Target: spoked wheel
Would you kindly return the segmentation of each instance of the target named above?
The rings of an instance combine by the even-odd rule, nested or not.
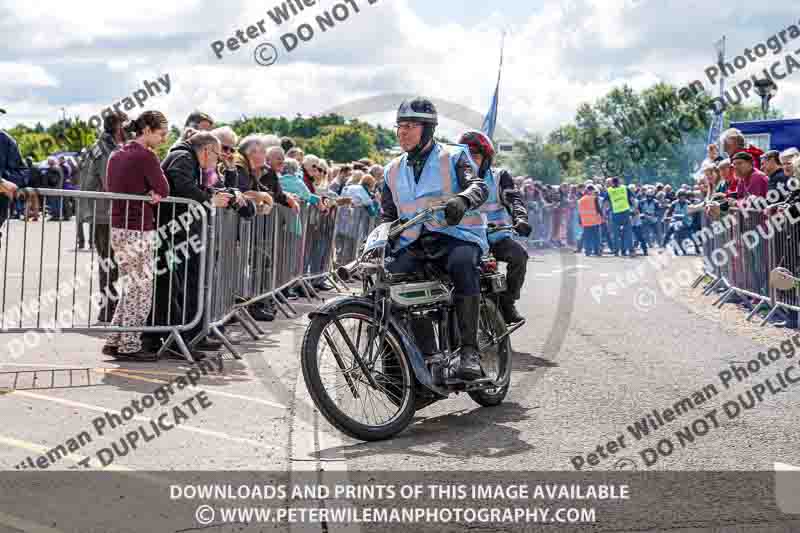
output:
[[[496,382],[502,381],[508,377],[512,369],[510,338],[506,337],[503,341],[498,344],[481,349],[481,365],[486,376]],[[482,298],[480,312],[478,340],[481,347],[491,344],[506,332],[507,326],[495,302],[488,298]],[[510,387],[510,381],[502,387],[472,391],[468,393],[475,402],[486,407],[499,405],[504,399]]]
[[[415,396],[413,371],[395,333],[388,329],[382,343],[379,330],[370,311],[360,306],[344,306],[328,316],[316,316],[309,325],[304,338],[301,355],[304,380],[315,405],[330,423],[345,434],[360,440],[373,441],[387,439],[402,431],[410,422],[414,413]]]

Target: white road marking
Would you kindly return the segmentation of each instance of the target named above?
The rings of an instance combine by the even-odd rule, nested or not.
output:
[[[53,448],[42,445],[0,435],[0,443],[12,447],[26,450],[41,454],[45,454]],[[92,468],[96,468],[111,471],[131,471],[131,469],[121,466],[110,465],[104,468],[94,457],[89,462]],[[87,457],[71,453],[61,457],[77,464],[82,461],[86,461]]]
[[[0,512],[0,523],[11,527],[12,529],[28,533],[63,533],[63,531],[49,527],[10,515]]]
[[[251,445],[260,448],[274,450],[278,447],[250,439],[232,436],[225,433],[201,428],[181,423],[175,426],[175,428],[183,431],[215,437],[227,441]],[[120,412],[112,409],[108,409],[100,406],[67,400],[59,398],[55,398],[26,391],[15,391],[11,394],[19,395],[28,398],[55,403],[72,407],[85,409],[103,413],[111,413],[120,415]],[[134,415],[132,419],[143,422],[151,422],[153,419],[137,415]]]
[[[204,391],[209,394],[258,403],[272,407],[286,410],[286,406],[281,404],[264,399],[225,392],[205,387],[201,385],[196,386],[190,384],[188,388]],[[153,378],[148,378],[136,375],[137,370],[132,371],[116,369],[101,373],[108,373],[117,376],[128,378],[135,380],[159,384],[164,384],[169,381]],[[103,371],[108,369],[99,369]],[[174,374],[178,376],[183,374]]]

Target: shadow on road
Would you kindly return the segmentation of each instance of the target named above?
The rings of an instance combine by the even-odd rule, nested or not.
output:
[[[417,418],[408,429],[391,440],[379,442],[365,443],[332,447],[319,452],[319,456],[328,457],[341,455],[347,460],[359,459],[373,456],[382,460],[388,455],[427,457],[480,458],[487,459],[508,457],[532,451],[533,446],[521,439],[521,430],[503,424],[520,423],[530,418],[529,410],[518,403],[510,402],[493,408],[476,408],[423,419]],[[437,445],[440,445],[435,452],[426,451]]]
[[[536,356],[528,352],[520,352],[514,351],[512,358],[512,370],[515,372],[531,372],[540,369],[558,367],[558,363],[553,361]]]

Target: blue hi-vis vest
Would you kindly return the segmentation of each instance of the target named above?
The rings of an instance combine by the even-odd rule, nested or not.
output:
[[[436,142],[428,157],[420,177],[419,184],[415,182],[413,169],[407,165],[407,154],[398,157],[388,164],[384,172],[384,178],[390,190],[400,218],[409,219],[430,206],[443,203],[462,191],[456,173],[456,164],[464,153],[471,162],[465,146],[444,146]],[[423,224],[426,230],[447,235],[461,240],[478,244],[484,254],[488,253],[489,246],[486,237],[486,225],[479,211],[469,209],[459,225],[447,226],[443,212],[435,213],[435,219]],[[405,230],[398,240],[396,249],[400,250],[406,248],[420,237],[423,225],[419,224]]]
[[[501,192],[499,181],[495,180],[492,169],[488,169],[485,176],[485,180],[489,189],[489,195],[486,202],[480,207],[480,211],[485,214],[488,223],[494,224],[498,226],[513,225],[512,219],[507,209],[501,202]],[[513,232],[509,230],[502,230],[488,235],[488,240],[491,246],[500,241],[513,236]]]

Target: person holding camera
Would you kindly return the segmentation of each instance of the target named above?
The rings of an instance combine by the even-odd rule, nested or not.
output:
[[[202,229],[202,219],[197,215],[190,219],[188,232],[182,227],[177,231],[168,230],[167,238],[159,241],[158,260],[159,273],[156,283],[156,301],[161,304],[153,310],[156,325],[176,324],[191,320],[196,313],[199,305],[199,282],[201,251],[185,244],[193,235],[200,236]],[[178,143],[171,148],[161,165],[170,187],[171,196],[192,199],[202,204],[220,208],[232,206],[242,216],[249,217],[254,215],[255,207],[240,194],[215,190],[207,186],[205,179],[207,172],[215,169],[220,158],[221,142],[211,132],[199,131],[190,134],[187,140]],[[178,219],[192,208],[184,204],[161,205],[159,220],[161,227],[169,227],[171,220]],[[203,339],[193,346],[198,350],[217,350],[223,345],[219,342]],[[151,349],[159,349],[161,334],[145,334],[146,342]],[[192,341],[202,330],[202,321],[194,328],[183,333],[185,341]]]

